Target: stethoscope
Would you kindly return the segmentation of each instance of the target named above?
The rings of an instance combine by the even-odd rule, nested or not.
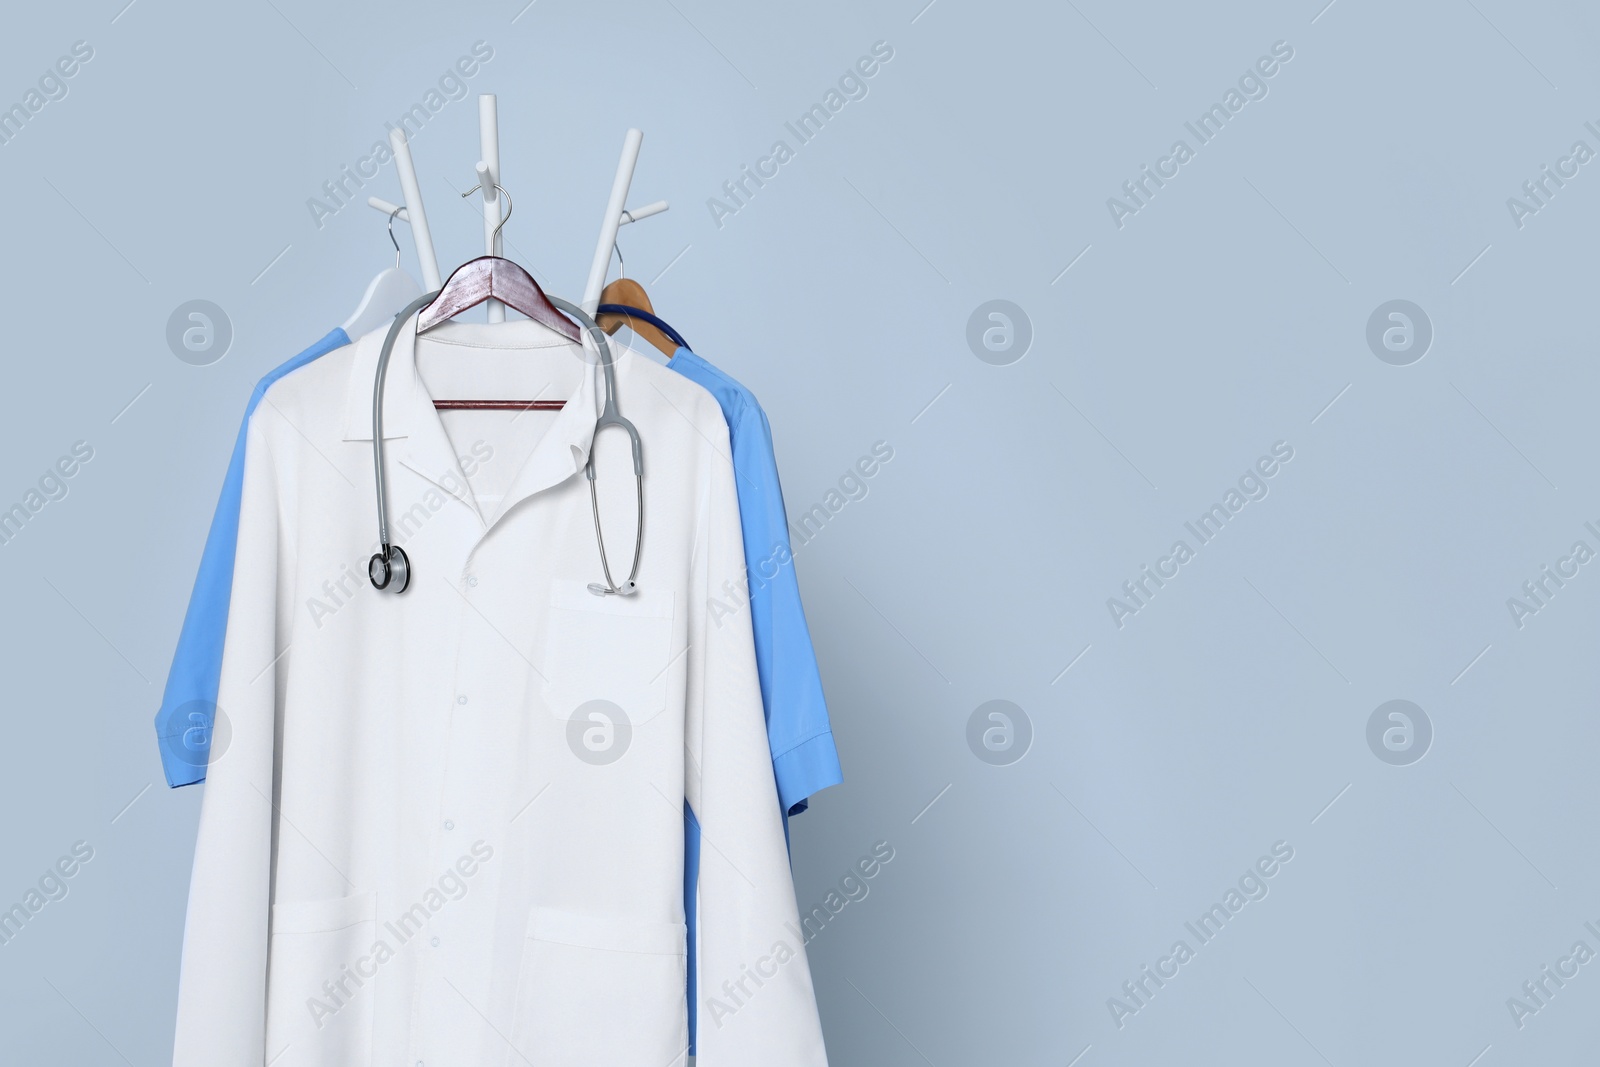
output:
[[[556,308],[577,320],[588,332],[600,354],[605,384],[604,404],[593,433],[585,467],[596,537],[605,583],[589,583],[587,589],[596,596],[634,595],[642,551],[643,508],[641,439],[636,427],[616,410],[613,358],[606,334],[582,308],[558,297],[547,297]],[[605,548],[597,498],[595,467],[596,445],[602,428],[619,425],[630,437],[633,467],[636,479],[636,527],[634,555],[628,579],[619,586],[613,580]],[[409,320],[438,296],[437,291],[419,297],[397,314],[386,335],[377,364],[373,400],[373,442],[380,549],[369,561],[369,579],[376,590],[403,593],[412,575],[408,557],[399,545],[390,543],[387,513],[385,451],[383,433],[383,398],[387,367],[396,338]]]

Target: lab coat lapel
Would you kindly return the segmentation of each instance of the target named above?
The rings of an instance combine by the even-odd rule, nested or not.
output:
[[[575,475],[580,475],[587,461],[595,424],[603,406],[602,369],[593,350],[585,349],[582,354],[574,352],[571,358],[583,360],[583,369],[576,389],[516,475],[497,512],[486,520],[490,528],[507,515],[522,501]]]
[[[389,369],[391,379],[402,373],[407,384],[404,397],[395,398],[405,405],[411,431],[399,453],[400,462],[437,486],[472,510],[483,522],[483,516],[429,393],[416,366],[416,316],[412,316],[397,338]]]
[[[416,317],[412,315],[397,335],[388,365],[384,393],[384,433],[388,462],[404,465],[483,518],[429,394],[417,370],[415,357]],[[353,362],[346,406],[345,441],[369,442],[372,438],[372,400],[377,364],[386,330],[376,330],[361,339],[362,350]],[[409,504],[397,499],[390,504],[403,512]]]

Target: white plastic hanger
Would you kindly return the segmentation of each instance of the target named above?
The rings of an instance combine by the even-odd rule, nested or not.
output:
[[[404,208],[394,207],[389,216],[389,236],[395,247],[395,265],[381,271],[369,284],[358,307],[342,327],[347,336],[354,339],[382,326],[387,326],[396,314],[421,294],[422,290],[416,281],[400,267],[400,248],[393,231],[394,219],[404,213]]]

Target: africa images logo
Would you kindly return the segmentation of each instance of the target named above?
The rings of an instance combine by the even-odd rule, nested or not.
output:
[[[1219,101],[1214,103],[1193,121],[1186,121],[1183,126],[1196,142],[1193,146],[1184,138],[1175,139],[1168,154],[1156,159],[1154,171],[1149,164],[1142,165],[1139,175],[1122,183],[1123,199],[1114,196],[1107,199],[1106,204],[1112,223],[1120,230],[1126,225],[1125,220],[1147,207],[1158,191],[1180,174],[1181,168],[1195,158],[1198,150],[1219,136],[1234,116],[1242,112],[1248,102],[1263,100],[1269,93],[1269,82],[1294,56],[1294,49],[1284,39],[1273,43],[1269,55],[1263,55],[1238,78],[1236,87],[1230,86]]]
[[[1269,854],[1261,855],[1218,900],[1192,921],[1185,922],[1184,926],[1194,943],[1185,938],[1175,940],[1167,954],[1157,958],[1153,967],[1144,964],[1135,977],[1122,983],[1122,996],[1108,997],[1106,1005],[1116,1029],[1124,1029],[1127,1019],[1147,1008],[1159,991],[1197,957],[1199,950],[1218,937],[1232,920],[1244,910],[1247,904],[1264,900],[1270,892],[1269,882],[1295,857],[1295,850],[1287,841],[1280,840],[1273,843]]]

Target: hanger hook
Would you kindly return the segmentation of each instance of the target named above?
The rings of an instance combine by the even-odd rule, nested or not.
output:
[[[497,183],[493,183],[493,188],[506,200],[506,211],[493,231],[490,237],[491,241],[498,239],[501,229],[506,225],[514,209],[514,205],[509,193],[505,188]],[[462,198],[466,198],[481,190],[481,185],[460,194]]]
[[[396,217],[400,211],[404,210],[403,207],[397,207],[389,213],[388,231],[391,241],[394,245],[396,257],[395,268],[399,269],[401,265],[401,250],[397,239],[394,234],[393,225]]]
[[[619,240],[614,235],[613,249],[617,257],[619,265],[619,278],[626,276],[625,264],[621,250]],[[624,208],[621,212],[624,221],[629,223],[636,221],[629,211]]]

